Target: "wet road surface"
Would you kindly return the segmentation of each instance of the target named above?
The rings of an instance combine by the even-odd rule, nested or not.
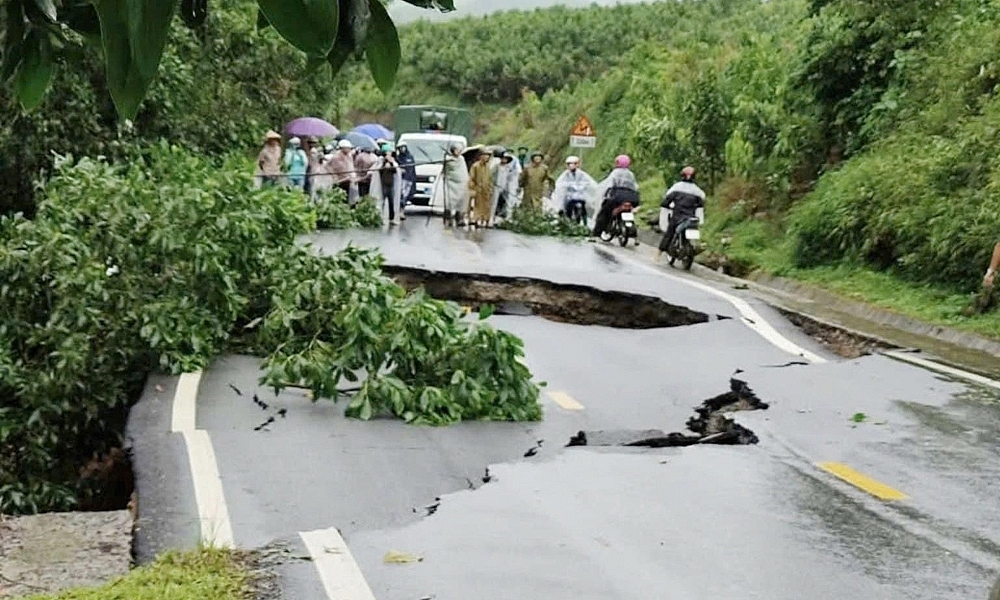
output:
[[[321,252],[332,252],[349,243],[382,248],[389,264],[462,272],[525,275],[644,293],[687,307],[732,318],[666,329],[629,330],[551,322],[540,317],[492,316],[493,324],[523,337],[529,366],[544,388],[545,419],[540,424],[466,423],[446,428],[415,427],[388,420],[361,422],[343,418],[344,404],[314,403],[298,390],[256,390],[258,359],[236,356],[225,358],[204,373],[197,395],[197,427],[208,432],[213,444],[235,542],[243,548],[282,543],[304,554],[298,532],[337,527],[377,599],[984,599],[1000,555],[999,400],[994,394],[882,356],[836,361],[764,305],[746,299],[772,326],[800,346],[830,361],[807,365],[752,330],[730,302],[672,278],[661,277],[620,251],[610,252],[587,243],[525,238],[498,231],[444,233],[438,223],[412,219],[388,232],[325,232],[309,239]],[[736,374],[771,408],[733,416],[761,437],[758,446],[699,446],[654,450],[617,447],[563,448],[577,430],[682,430],[695,405],[728,389]],[[162,398],[145,398],[130,433],[146,440],[136,453],[144,504],[162,496],[172,499],[140,535],[139,548],[156,548],[190,530],[192,502],[176,498],[191,485],[177,472],[175,442],[135,430],[164,428]],[[328,597],[311,561],[290,561],[279,568],[286,598]],[[845,465],[906,495],[902,500],[884,502],[817,466],[829,463]],[[410,553],[423,559],[409,564],[385,564],[386,552]],[[281,407],[289,410],[265,431],[253,429]],[[254,390],[270,405],[266,412],[249,401]],[[522,456],[543,440],[537,455]]]

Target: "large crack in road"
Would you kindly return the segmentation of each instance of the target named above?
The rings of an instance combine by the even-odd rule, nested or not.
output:
[[[644,329],[685,326],[727,318],[668,303],[659,298],[635,293],[604,290],[577,284],[555,283],[535,278],[449,272],[385,265],[382,270],[409,291],[421,287],[434,298],[455,301],[475,308],[484,304],[495,305],[497,314],[536,315],[553,321],[583,325],[596,325],[628,329]]]
[[[581,446],[624,446],[657,448],[695,445],[700,444],[739,445],[756,444],[759,440],[754,432],[731,419],[725,414],[739,411],[766,410],[769,405],[759,399],[744,381],[732,377],[729,391],[706,400],[695,408],[696,415],[687,420],[686,425],[688,432],[674,432],[666,433],[660,430],[648,430],[580,431],[570,439],[566,447]]]

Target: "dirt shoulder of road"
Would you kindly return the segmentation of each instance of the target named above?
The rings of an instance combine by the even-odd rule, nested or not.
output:
[[[83,512],[55,513],[17,517],[0,517],[0,597],[14,597],[53,592],[74,587],[99,585],[115,577],[128,574],[132,561],[132,537],[133,519],[129,510],[105,512]]]
[[[733,277],[696,263],[692,270],[693,275],[739,290],[744,290],[782,312],[795,324],[839,355],[850,357],[854,353],[863,353],[880,348],[917,349],[932,355],[949,364],[993,378],[1000,378],[1000,342],[971,333],[927,322],[867,303],[846,297],[818,286],[758,272],[750,273],[745,279]],[[660,235],[645,229],[640,235],[644,259],[650,260]]]

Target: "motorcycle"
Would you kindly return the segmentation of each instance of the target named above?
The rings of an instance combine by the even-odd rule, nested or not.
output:
[[[635,216],[632,203],[626,201],[614,209],[611,220],[607,228],[600,236],[603,241],[608,242],[615,238],[618,239],[620,246],[625,247],[627,246],[629,239],[634,239],[638,246],[637,233],[637,227],[635,221]]]
[[[586,201],[581,199],[579,200],[568,200],[566,204],[565,213],[566,218],[572,222],[577,223],[585,226],[587,222]]]
[[[685,270],[690,270],[692,266],[697,250],[694,244],[700,239],[700,220],[696,217],[689,217],[679,223],[668,248],[667,252],[670,257],[669,263],[672,267],[676,260],[680,259],[682,265]]]

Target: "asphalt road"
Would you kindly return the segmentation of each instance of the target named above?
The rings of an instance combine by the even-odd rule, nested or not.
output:
[[[413,427],[389,420],[359,422],[343,418],[343,405],[311,402],[302,392],[257,390],[258,360],[235,355],[216,362],[199,380],[194,425],[209,438],[234,544],[244,548],[285,547],[287,558],[278,569],[285,596],[297,600],[370,598],[347,581],[354,563],[378,600],[569,599],[967,599],[984,598],[1000,561],[1000,487],[997,444],[998,394],[879,355],[844,362],[828,354],[765,306],[735,290],[710,291],[675,273],[660,274],[627,251],[592,244],[519,237],[503,232],[444,232],[438,222],[410,217],[402,227],[380,232],[326,232],[304,241],[327,253],[351,243],[381,248],[390,264],[448,271],[519,275],[654,295],[668,302],[727,318],[685,327],[633,330],[557,323],[533,316],[493,316],[493,323],[524,338],[528,364],[544,388],[545,420],[534,424],[468,423],[446,428]],[[171,433],[177,381],[153,379],[130,421],[141,501],[137,551],[141,560],[165,547],[192,544],[205,535],[205,493],[196,493],[199,477],[190,433]],[[563,447],[577,430],[682,430],[695,405],[727,389],[736,371],[771,408],[735,416],[761,438],[757,446],[700,446],[651,450],[617,447]],[[347,546],[306,544],[300,533],[337,529]],[[390,550],[422,558],[417,562],[390,565],[383,560]],[[260,432],[253,429],[282,407],[288,415]],[[341,582],[320,579],[326,564]],[[255,391],[269,406],[265,411],[249,399]],[[786,350],[799,347],[810,361]],[[537,455],[523,457],[542,440]]]

